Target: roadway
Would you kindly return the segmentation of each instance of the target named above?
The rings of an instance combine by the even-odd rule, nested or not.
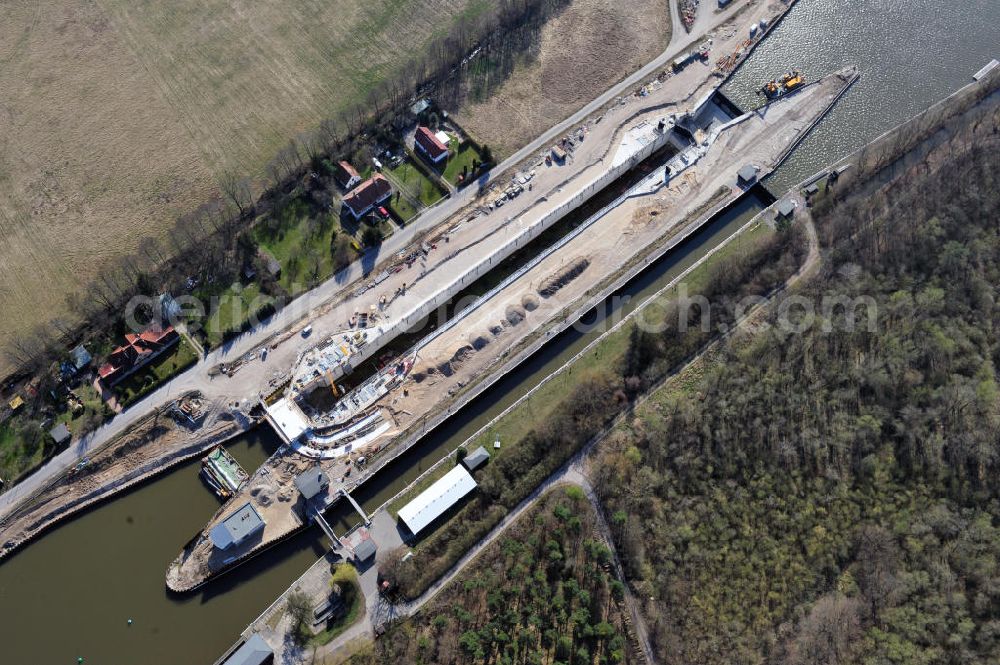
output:
[[[379,262],[397,255],[432,230],[452,218],[475,199],[476,189],[471,187],[427,210],[415,220],[385,241],[381,247],[347,267],[335,276],[297,299],[251,331],[212,351],[192,368],[171,380],[97,430],[84,436],[28,477],[0,496],[0,520],[23,501],[59,478],[62,474],[130,428],[151,412],[166,405],[188,391],[200,390],[221,401],[239,401],[248,397],[247,390],[235,387],[217,388],[221,381],[214,381],[214,370],[220,363],[231,363],[245,356],[274,337],[304,324],[304,319],[336,298],[356,289],[371,274],[377,271]],[[509,157],[492,170],[496,174],[504,174],[535,154],[541,152],[576,125],[662,70],[674,57],[702,40],[707,33],[720,25],[746,5],[755,4],[754,0],[733,3],[724,11],[713,14],[689,35],[675,31],[668,46],[662,54]],[[296,338],[290,343],[295,355],[309,346],[309,341]],[[275,376],[282,372],[269,363],[268,371]]]

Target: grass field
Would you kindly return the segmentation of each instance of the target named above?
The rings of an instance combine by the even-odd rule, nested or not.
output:
[[[204,302],[212,303],[211,311],[205,320],[198,322],[203,324],[205,341],[209,347],[214,348],[222,343],[227,332],[240,329],[246,320],[268,304],[273,303],[274,299],[262,293],[259,285],[255,283],[244,285],[237,282],[217,294],[199,293],[198,297]]]
[[[444,194],[435,182],[426,176],[410,161],[406,160],[396,167],[389,169],[390,173],[401,186],[413,197],[419,200],[422,205],[428,206],[433,204],[442,198]]]
[[[335,235],[345,234],[352,235],[341,226],[340,220],[327,213],[317,216],[302,199],[295,199],[288,204],[271,220],[264,220],[254,229],[254,240],[281,264],[282,272],[278,281],[291,295],[297,295],[329,277],[341,266],[336,265],[331,248]]]
[[[0,424],[0,478],[7,482],[11,482],[26,469],[32,468],[43,460],[44,447],[39,443],[27,444],[10,423],[7,422]]]
[[[482,157],[473,144],[468,142],[463,145],[459,146],[457,141],[453,141],[451,146],[453,153],[448,159],[442,174],[445,179],[456,186],[459,184],[459,177],[463,172],[464,167],[467,178],[471,177],[473,172],[473,161],[482,163]]]
[[[168,3],[140,0],[5,0],[0,25],[0,232],[0,312],[0,347],[16,333],[65,314],[65,296],[122,254],[135,250],[143,236],[164,234],[175,216],[202,203],[225,171],[258,175],[275,152],[293,137],[362,97],[380,80],[401,70],[407,60],[460,14],[483,6],[478,0],[297,0],[245,2],[234,0],[177,0]]]

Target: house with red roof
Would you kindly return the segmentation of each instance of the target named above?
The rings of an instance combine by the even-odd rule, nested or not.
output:
[[[111,387],[150,362],[179,341],[179,336],[172,326],[162,327],[154,326],[138,334],[132,333],[126,334],[125,343],[114,350],[106,361],[98,370],[99,377],[106,387]]]
[[[388,201],[392,193],[391,185],[387,179],[377,172],[373,177],[359,185],[343,197],[344,208],[357,220],[364,216],[376,207]]]
[[[424,154],[432,163],[437,164],[446,159],[450,153],[448,148],[443,141],[428,128],[424,126],[419,126],[416,131],[415,138],[415,147]]]

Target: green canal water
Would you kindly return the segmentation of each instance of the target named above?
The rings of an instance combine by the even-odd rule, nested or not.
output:
[[[211,664],[233,641],[242,629],[314,561],[323,549],[318,532],[306,532],[192,594],[177,597],[164,589],[164,574],[169,561],[220,505],[198,478],[198,463],[189,463],[60,526],[0,564],[0,662],[21,665],[71,665],[82,655],[88,665],[150,665]],[[1000,55],[1000,3],[995,0],[881,0],[802,0],[726,86],[727,95],[746,109],[759,103],[752,90],[790,68],[798,68],[813,78],[848,64],[858,64],[863,77],[767,184],[777,193],[960,87],[990,58]],[[355,494],[367,510],[375,508],[591,341],[594,334],[569,330],[428,437],[424,442]],[[760,209],[762,202],[751,197],[708,226],[701,234],[639,277],[624,290],[632,302],[616,305],[627,309],[662,286]],[[275,437],[262,428],[233,443],[229,449],[248,468],[256,468],[277,445]],[[345,513],[333,515],[342,531],[350,526],[356,518]],[[586,317],[592,322],[612,312],[604,307]]]

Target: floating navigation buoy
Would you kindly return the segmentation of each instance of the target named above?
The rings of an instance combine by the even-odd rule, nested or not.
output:
[[[130,618],[127,621],[127,623],[130,627],[133,623],[133,620],[134,619]]]
[[[77,658],[77,663],[80,664],[84,663],[84,659],[82,656]]]

